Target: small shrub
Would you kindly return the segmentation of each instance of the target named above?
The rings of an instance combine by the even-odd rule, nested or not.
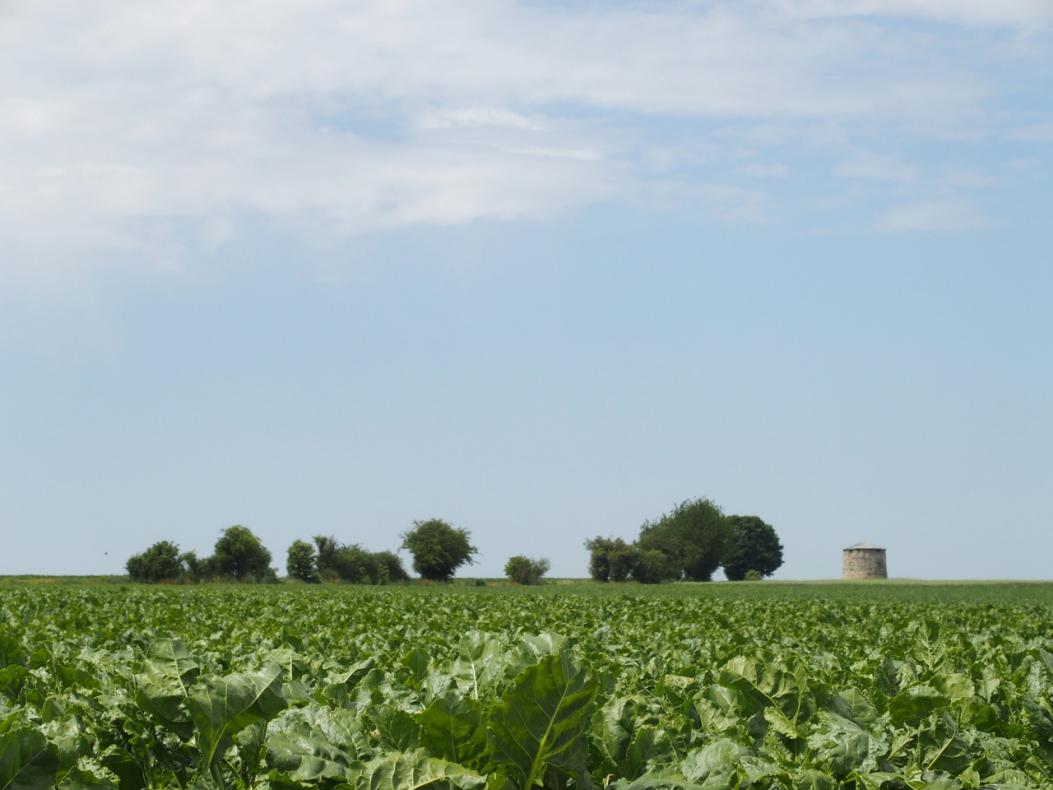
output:
[[[180,579],[184,574],[183,559],[180,554],[178,546],[170,541],[160,541],[147,548],[143,553],[135,555],[128,559],[126,566],[129,576],[133,581],[144,582],[151,582],[172,581]]]
[[[549,568],[549,563],[547,559],[531,559],[521,555],[517,555],[510,558],[506,564],[505,573],[512,582],[524,585],[534,585],[539,584],[542,578]]]

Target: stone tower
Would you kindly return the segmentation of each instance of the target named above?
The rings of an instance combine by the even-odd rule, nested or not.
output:
[[[866,543],[859,543],[843,549],[843,578],[847,580],[852,579],[887,579],[886,549]]]

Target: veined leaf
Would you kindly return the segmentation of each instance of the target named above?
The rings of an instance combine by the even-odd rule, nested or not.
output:
[[[480,761],[487,747],[486,734],[478,704],[471,700],[467,700],[449,692],[443,697],[435,700],[415,718],[421,729],[421,744],[431,753],[453,762],[474,766]]]
[[[287,704],[280,693],[282,677],[281,669],[272,663],[262,671],[251,673],[236,673],[221,677],[208,677],[190,689],[190,709],[198,739],[198,748],[202,758],[202,768],[214,772],[220,759],[233,742],[234,736],[244,728],[258,722],[266,722],[284,709]]]
[[[273,721],[271,727],[274,731],[266,737],[267,764],[294,781],[315,782],[324,779],[345,779],[349,768],[369,749],[368,741],[355,714],[347,709],[332,709],[316,705],[289,710]]]
[[[486,777],[457,764],[430,757],[422,750],[405,753],[388,753],[363,764],[359,763],[350,769],[348,782],[338,786],[338,790],[417,790],[440,782],[464,790],[474,790],[486,785]]]
[[[547,767],[554,767],[578,778],[587,773],[587,751],[584,735],[587,728],[597,689],[567,650],[557,655],[548,656],[524,671],[506,693],[492,716],[489,729],[495,762],[511,765],[526,790],[541,782]]]
[[[54,749],[41,732],[21,726],[17,726],[0,734],[0,790],[47,790],[53,787],[58,764],[58,759]]]
[[[136,677],[138,687],[137,702],[168,727],[189,721],[183,706],[188,697],[189,689],[200,673],[200,666],[189,654],[182,642],[165,638],[152,644],[141,674]],[[190,734],[181,727],[176,728],[184,738]]]
[[[739,771],[739,765],[742,759],[750,754],[749,750],[744,746],[728,739],[720,739],[688,754],[683,762],[682,771],[685,777],[705,788],[727,788],[735,786]]]

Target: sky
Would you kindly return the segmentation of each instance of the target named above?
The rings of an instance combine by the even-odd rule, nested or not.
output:
[[[339,0],[155,1],[2,0],[0,17],[0,574],[119,574],[128,556],[163,538],[207,554],[224,526],[247,524],[268,545],[280,570],[291,541],[324,533],[377,550],[397,548],[414,521],[438,516],[470,531],[480,557],[462,575],[498,576],[511,554],[549,558],[553,576],[585,576],[587,537],[626,537],[682,500],[708,497],[729,514],[757,514],[775,527],[786,549],[778,579],[837,578],[843,547],[864,540],[887,547],[890,576],[934,579],[1049,578],[1053,538],[1053,3],[1043,0],[755,0],[675,2]]]

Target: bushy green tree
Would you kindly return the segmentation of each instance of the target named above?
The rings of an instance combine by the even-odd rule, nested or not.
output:
[[[525,585],[533,585],[540,584],[542,578],[549,568],[549,561],[543,558],[533,559],[520,555],[515,555],[508,560],[505,567],[505,573],[508,578],[515,583]]]
[[[311,544],[301,540],[296,540],[288,548],[286,568],[288,577],[309,583],[315,583],[320,581],[317,563],[317,555],[315,547]]]
[[[594,580],[603,582],[616,581],[625,581],[628,577],[632,563],[633,547],[621,538],[607,538],[599,536],[586,541],[585,545],[590,553],[589,571],[591,576]]]
[[[210,561],[215,574],[230,577],[239,581],[260,581],[271,580],[274,576],[274,571],[270,568],[271,553],[251,530],[241,525],[235,525],[225,529],[216,543],[213,556]]]
[[[336,568],[337,558],[341,545],[333,536],[317,535],[313,538],[317,551],[317,568],[322,579],[334,579],[339,578]]]
[[[200,559],[195,551],[190,550],[181,554],[180,558],[185,569],[186,574],[189,579],[195,582],[203,581],[211,575],[210,558]]]
[[[722,563],[727,579],[735,581],[745,579],[749,571],[754,571],[762,578],[770,575],[781,566],[783,548],[773,527],[756,516],[733,515],[726,518],[729,528],[729,536]]]
[[[126,567],[129,576],[133,581],[144,582],[155,582],[176,580],[184,576],[184,564],[177,545],[169,541],[159,541],[140,554],[134,555],[127,560]]]
[[[643,525],[637,544],[641,549],[661,551],[676,566],[679,575],[687,579],[699,581],[710,581],[714,571],[719,567],[727,545],[729,529],[724,516],[719,507],[708,499],[697,499],[682,502],[654,522],[648,522]]]
[[[585,548],[590,552],[589,571],[592,578],[597,581],[608,582],[615,582],[626,581],[630,576],[636,560],[636,550],[634,546],[620,538],[598,537],[585,541]]]
[[[335,559],[335,568],[338,577],[343,581],[355,584],[381,584],[386,580],[382,567],[373,554],[357,544],[339,547]]]
[[[406,571],[399,556],[395,553],[391,551],[381,551],[373,554],[374,558],[381,568],[384,575],[384,581],[388,583],[395,583],[409,580],[409,575]]]
[[[317,566],[320,577],[324,580],[338,580],[355,584],[382,584],[408,580],[408,576],[399,557],[392,551],[370,552],[358,544],[344,545],[332,536],[318,535],[313,538],[317,551]]]
[[[609,545],[613,540],[598,535],[597,537],[586,540],[584,546],[589,552],[589,575],[593,580],[601,582],[608,582],[610,578]]]
[[[423,521],[415,521],[413,528],[402,535],[403,539],[402,547],[410,551],[413,556],[413,568],[422,578],[437,581],[448,581],[461,565],[472,562],[478,550],[470,543],[470,534],[466,530],[454,527],[443,520],[435,518]]]
[[[655,584],[673,580],[679,577],[680,571],[676,563],[660,551],[653,549],[644,549],[635,546],[632,556],[631,579],[644,584]]]

